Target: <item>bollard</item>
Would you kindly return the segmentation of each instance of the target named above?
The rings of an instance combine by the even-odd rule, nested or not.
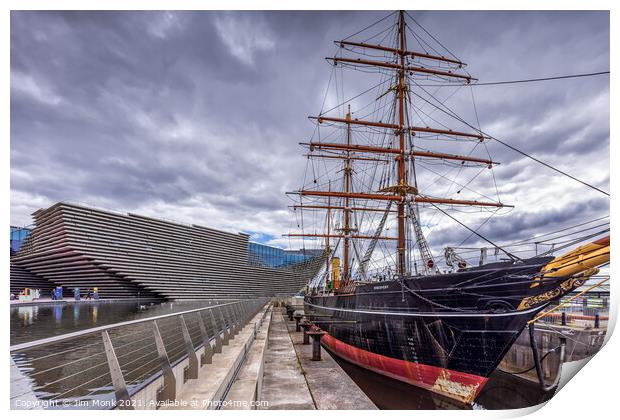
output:
[[[307,334],[311,336],[313,340],[313,346],[312,361],[320,361],[321,359],[321,343],[320,343],[322,336],[326,334],[326,333],[327,332],[323,331],[318,330],[320,331],[311,331],[307,333]]]
[[[300,327],[300,323],[302,316],[301,314],[297,314],[293,316],[295,317],[294,318],[296,323],[296,332],[300,332],[301,331]]]
[[[287,314],[289,318],[289,321],[293,321],[294,310],[291,308],[287,308]]]
[[[299,323],[303,330],[303,343],[304,345],[308,345],[309,343],[309,338],[308,331],[312,324],[306,320],[305,320]]]
[[[566,326],[567,324],[567,319],[566,312],[563,311],[561,314],[561,325]]]

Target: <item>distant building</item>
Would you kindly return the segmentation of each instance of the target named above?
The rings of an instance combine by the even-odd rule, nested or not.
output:
[[[322,254],[322,250],[286,250],[262,244],[250,242],[248,248],[250,260],[254,263],[261,266],[275,268],[283,268],[298,264]]]
[[[324,262],[323,251],[289,251],[249,242],[249,235],[225,232],[197,225],[189,225],[132,214],[124,214],[65,203],[58,203],[48,208],[34,212],[35,227],[23,238],[19,250],[11,256],[11,290],[28,287],[30,283],[47,284],[50,290],[56,286],[62,286],[70,292],[74,287],[84,292],[97,286],[101,298],[203,299],[229,297],[281,296],[291,295],[301,290],[310,279],[316,275]]]
[[[23,241],[27,238],[30,233],[31,229],[26,227],[22,227],[10,226],[10,249],[11,253],[16,252],[20,249]]]

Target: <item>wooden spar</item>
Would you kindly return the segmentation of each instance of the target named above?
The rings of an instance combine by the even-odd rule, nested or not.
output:
[[[479,80],[470,76],[452,72],[450,71],[443,71],[431,69],[423,67],[413,66],[406,66],[404,63],[404,56],[402,56],[401,64],[390,63],[370,60],[355,59],[336,57],[326,57],[326,59],[334,62],[334,64],[341,62],[373,66],[394,69],[401,71],[420,73],[429,74],[447,77],[451,77],[461,79],[465,79],[469,84],[472,80],[476,81]]]
[[[413,201],[420,203],[429,203],[442,204],[461,205],[481,206],[494,207],[498,207],[502,208],[505,207],[509,208],[513,208],[515,206],[501,203],[483,202],[476,201],[470,200],[459,200],[439,198],[423,197],[417,196]]]
[[[347,195],[351,198],[364,199],[392,201],[400,201],[402,197],[391,195],[386,195],[371,193],[349,193],[345,195]],[[298,194],[304,196],[334,197],[342,197],[346,194],[341,192],[322,191],[300,190],[292,194]]]
[[[361,199],[392,201],[407,201],[407,198],[402,195],[387,195],[372,193],[357,193],[353,192],[349,193],[328,191],[301,190],[290,194],[298,194],[304,196],[331,197],[345,197]],[[444,198],[440,198],[417,196],[411,196],[410,201],[422,203],[434,203],[439,204],[462,205],[481,206],[492,207],[514,207],[514,206],[501,203],[487,202],[468,200],[457,200]]]
[[[399,149],[368,146],[360,145],[333,143],[309,142],[311,143],[300,143],[303,145],[307,145],[312,149],[324,149],[345,150],[374,153],[380,153],[415,156],[468,162],[481,163],[487,165],[492,165],[498,163],[485,159],[467,156],[447,154],[435,152],[429,152],[413,150],[407,151]]]
[[[324,155],[308,154],[303,155],[306,157],[313,158],[317,158],[340,159],[346,159],[362,161],[371,161],[376,162],[389,163],[390,161],[386,159],[381,159],[364,157],[354,156],[332,155]]]
[[[325,121],[343,123],[351,124],[368,126],[384,128],[395,129],[399,129],[400,127],[399,125],[395,124],[384,123],[380,121],[379,122],[360,120],[354,119],[347,122],[347,120],[342,118],[326,117],[321,116],[317,117],[311,116],[308,118],[318,120],[319,124]]]
[[[379,122],[360,120],[354,119],[350,121],[340,118],[320,116],[318,117],[310,116],[309,119],[316,119],[320,124],[324,121],[359,125],[393,129],[397,130],[401,128],[400,125]],[[403,127],[404,130],[409,131],[415,134],[415,132],[422,132],[435,134],[450,135],[458,137],[463,137],[476,138],[480,140],[486,139],[483,135],[479,134],[448,130],[426,127],[411,126],[409,127]]]
[[[400,55],[400,68],[398,72],[398,97],[399,131],[398,129],[400,155],[398,161],[398,175],[400,191],[400,198],[397,203],[398,217],[397,273],[401,275],[406,275],[406,242],[405,233],[406,229],[405,224],[405,202],[407,191],[406,187],[408,184],[407,179],[405,155],[406,148],[404,132],[404,123],[405,113],[404,109],[405,91],[407,87],[405,80],[405,55]],[[399,13],[399,47],[401,51],[405,51],[405,30],[404,13],[401,9]]]
[[[395,195],[389,195],[369,193],[348,193],[347,195],[351,198],[358,198],[368,200],[400,201],[402,197]],[[288,194],[293,194],[306,195],[318,197],[342,197],[346,194],[342,192],[332,191],[320,191],[302,190],[292,192]]]
[[[338,234],[311,234],[299,233],[300,234],[293,233],[284,235],[284,236],[293,237],[307,237],[330,238],[344,238],[348,235]],[[399,240],[395,237],[378,237],[367,235],[349,235],[350,238],[357,239],[369,239],[390,240]]]
[[[346,45],[350,46],[359,47],[378,50],[389,52],[400,55],[410,56],[413,58],[417,57],[446,62],[458,65],[460,67],[465,67],[466,64],[458,60],[447,58],[442,56],[438,56],[429,54],[411,51],[400,50],[395,48],[385,47],[380,45],[376,45],[363,43],[347,41],[334,41],[335,43],[340,45],[341,47]]]
[[[297,208],[312,209],[324,209],[339,210],[343,210],[346,208],[343,206],[337,206],[315,205],[294,205],[292,206],[288,206],[297,209]],[[363,212],[370,211],[385,213],[387,209],[382,208],[358,207],[350,207],[351,211],[359,211]],[[389,210],[389,212],[396,212],[396,210]]]
[[[450,160],[455,160],[465,162],[465,161],[469,162],[482,163],[488,165],[498,164],[497,163],[489,160],[460,155],[455,155],[432,152],[418,151],[410,150],[406,155],[422,157],[436,158]]]
[[[409,131],[415,136],[415,132],[422,132],[434,134],[451,135],[457,137],[463,137],[476,138],[482,141],[486,138],[482,135],[451,130],[437,129],[438,128],[422,127],[412,126],[405,128]]]
[[[325,149],[346,150],[363,152],[378,153],[397,154],[401,154],[401,150],[396,148],[375,147],[373,146],[359,145],[351,144],[351,145],[336,143],[331,143],[312,142],[308,143],[299,143],[304,146],[309,146],[311,150],[316,149]]]

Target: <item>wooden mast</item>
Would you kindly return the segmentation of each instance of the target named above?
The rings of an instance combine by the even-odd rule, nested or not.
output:
[[[404,22],[404,13],[401,9],[399,13],[399,47],[400,63],[401,67],[398,72],[398,83],[397,87],[399,115],[399,125],[398,129],[400,154],[397,158],[398,160],[398,185],[401,198],[397,205],[398,215],[397,273],[401,275],[406,274],[406,268],[405,257],[406,253],[405,246],[405,203],[407,191],[407,180],[405,154],[404,115],[404,99],[406,86],[405,77],[405,56],[402,52],[406,49],[405,45]]]
[[[409,185],[409,164],[415,157],[446,160],[470,166],[483,165],[490,168],[497,163],[489,159],[443,153],[406,146],[406,135],[415,136],[418,132],[450,139],[463,138],[482,142],[489,139],[480,132],[467,132],[435,127],[406,125],[406,104],[409,88],[407,81],[408,74],[418,74],[445,79],[459,80],[465,84],[477,79],[466,73],[457,71],[466,65],[457,59],[406,50],[406,25],[404,11],[400,11],[397,24],[398,39],[396,48],[349,41],[335,41],[338,45],[373,49],[394,54],[395,61],[387,62],[340,57],[327,57],[334,65],[341,64],[353,67],[378,67],[394,71],[397,81],[390,89],[395,92],[395,104],[398,108],[395,120],[387,122],[353,119],[349,110],[345,118],[330,117],[322,114],[311,118],[322,124],[326,123],[346,125],[346,143],[327,143],[319,140],[300,144],[309,148],[308,158],[340,159],[344,160],[344,187],[340,191],[324,190],[302,190],[286,193],[327,199],[327,203],[298,204],[292,208],[327,209],[327,234],[290,234],[285,236],[304,236],[326,239],[328,267],[331,250],[328,238],[343,238],[343,285],[351,280],[350,248],[352,239],[370,239],[395,240],[397,249],[396,272],[400,275],[408,275],[407,250],[407,205],[421,203],[489,207],[514,207],[501,203],[436,197],[420,193],[415,180]],[[397,235],[393,237],[377,237],[378,233],[372,234],[360,232],[350,226],[352,211],[387,211],[378,207],[361,206],[355,207],[351,204],[357,199],[384,202],[397,202],[396,210],[386,210],[397,213]],[[358,160],[373,161],[387,163],[393,159],[396,163],[397,183],[377,191],[352,191],[352,162]],[[353,144],[351,135],[353,126],[361,126],[390,131],[399,139],[395,145]],[[430,68],[423,65],[407,65],[407,57],[418,58],[448,63],[448,67]],[[335,233],[330,232],[331,210],[343,210],[343,225]],[[342,198],[341,205],[332,205],[331,197]],[[325,154],[312,154],[317,150],[324,151]]]
[[[347,195],[344,199],[344,208],[343,212],[344,220],[344,227],[343,231],[344,235],[343,246],[343,276],[344,284],[348,283],[350,278],[349,255],[349,239],[351,234],[350,219],[350,197]],[[344,173],[345,183],[345,193],[349,194],[351,191],[351,176],[352,169],[350,155],[350,150],[347,150],[346,153]],[[351,118],[350,105],[348,107],[348,112],[346,116],[347,124],[347,132],[346,136],[347,140],[347,146],[351,146],[351,127],[350,122]]]
[[[327,223],[327,235],[325,236],[326,244],[326,280],[325,287],[326,291],[329,287],[330,271],[330,258],[331,254],[330,243],[330,238],[331,210],[329,207],[331,207],[331,197],[328,197]],[[331,181],[329,181],[328,185],[328,189],[331,193]]]

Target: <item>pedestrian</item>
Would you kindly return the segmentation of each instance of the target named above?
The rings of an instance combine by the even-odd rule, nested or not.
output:
[[[87,292],[86,299],[87,300],[91,300],[91,289],[89,288]]]

